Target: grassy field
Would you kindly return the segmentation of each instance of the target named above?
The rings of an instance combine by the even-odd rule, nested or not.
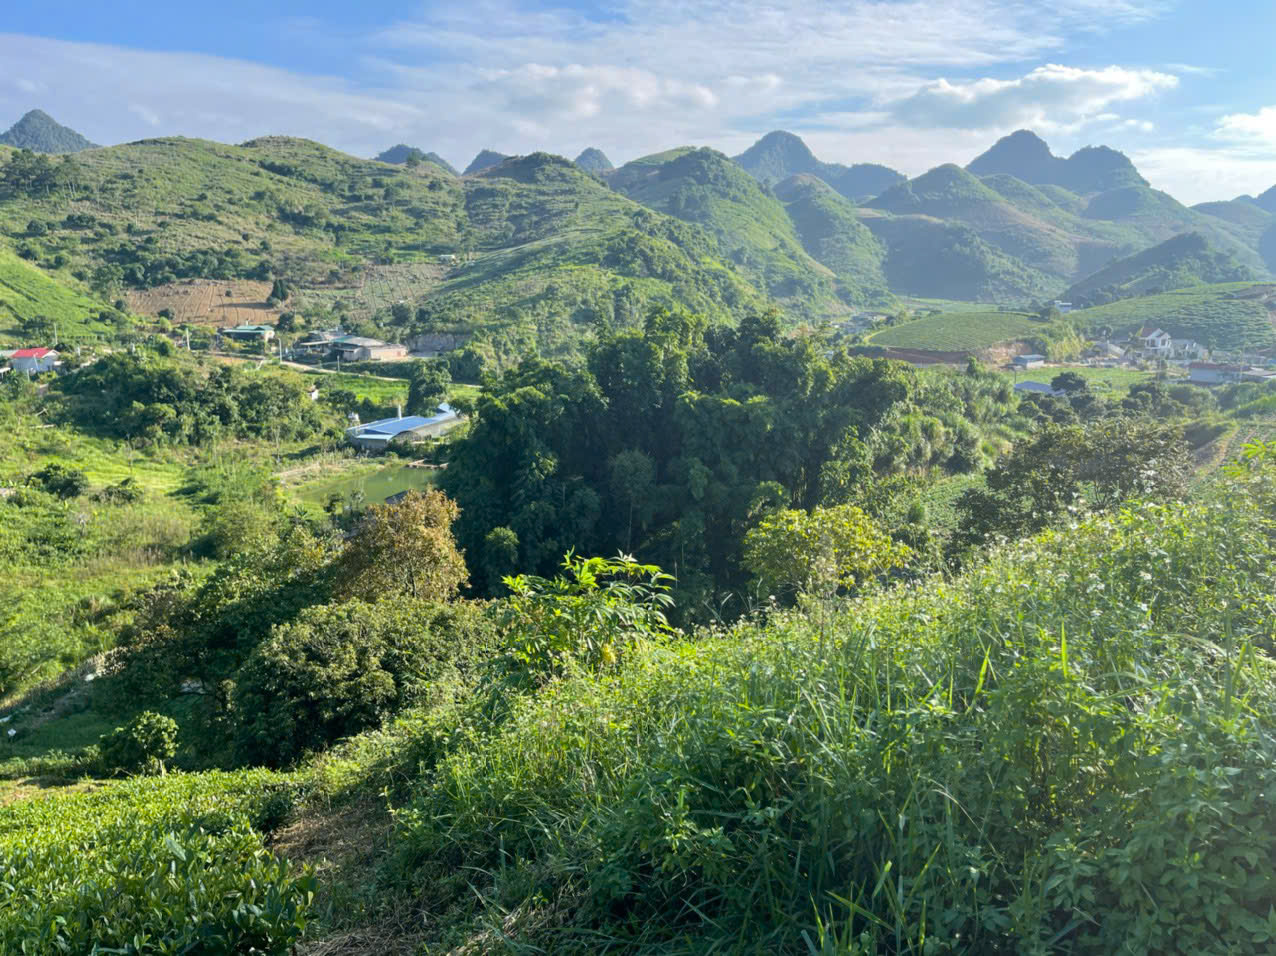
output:
[[[22,322],[43,317],[56,324],[56,336],[59,341],[93,341],[114,332],[114,327],[99,322],[97,317],[103,307],[101,303],[74,290],[70,285],[52,278],[39,268],[24,261],[0,245],[0,342],[17,346],[28,345],[53,345],[53,329],[38,335],[39,341],[28,341],[31,337],[22,331]]]
[[[996,312],[951,312],[919,319],[882,330],[871,335],[868,340],[871,345],[877,346],[945,351],[974,350],[1033,335],[1041,330],[1042,324],[1024,313]]]
[[[348,468],[340,469],[306,480],[289,489],[301,502],[314,506],[324,506],[334,493],[347,500],[354,494],[369,503],[381,503],[394,494],[411,489],[424,489],[433,486],[437,479],[438,472],[432,469],[414,468],[400,463],[388,464],[380,460],[369,461],[365,459],[350,464]]]

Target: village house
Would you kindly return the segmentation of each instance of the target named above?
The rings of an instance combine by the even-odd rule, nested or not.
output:
[[[1158,327],[1146,326],[1139,330],[1135,339],[1138,347],[1146,358],[1170,358],[1172,354],[1172,336]]]
[[[1206,360],[1209,356],[1209,350],[1192,339],[1180,338],[1171,340],[1171,357],[1177,360]]]
[[[403,358],[409,354],[405,345],[387,343],[377,339],[357,336],[342,336],[331,342],[331,348],[338,353],[341,359],[348,362],[357,361],[382,361]]]
[[[276,333],[273,327],[265,325],[242,325],[218,330],[221,335],[237,341],[250,341],[257,340],[265,342],[274,338]]]
[[[31,374],[41,373],[54,369],[59,360],[59,353],[51,348],[25,348],[14,351],[9,357],[10,365],[13,369]]]

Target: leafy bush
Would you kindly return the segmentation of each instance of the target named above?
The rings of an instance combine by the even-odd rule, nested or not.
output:
[[[294,622],[280,626],[254,650],[237,674],[233,701],[236,757],[246,763],[287,764],[307,751],[320,750],[335,741],[379,725],[388,717],[430,696],[432,685],[459,671],[468,671],[491,650],[493,642],[482,611],[474,607],[448,606],[408,600],[369,604],[354,599],[347,603],[314,607],[302,612]]]
[[[30,476],[28,483],[62,499],[77,498],[88,489],[88,479],[83,471],[52,462]]]
[[[96,790],[25,801],[0,809],[0,951],[7,953],[287,953],[305,932],[317,884],[309,870],[298,871],[266,849],[259,828],[278,823],[296,788],[289,779],[256,770],[241,774],[171,775],[165,778],[138,778]]]
[[[178,725],[173,719],[150,711],[143,711],[128,724],[102,736],[99,746],[103,765],[107,770],[128,773],[163,773],[165,761],[171,759],[176,753]]]

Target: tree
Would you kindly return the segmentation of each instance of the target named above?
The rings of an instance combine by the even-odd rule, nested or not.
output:
[[[397,599],[372,604],[357,600],[306,608],[292,621],[278,626],[254,649],[236,673],[232,705],[235,756],[241,762],[276,766],[290,763],[308,751],[320,750],[338,739],[369,729],[430,694],[436,683],[487,658],[496,643],[482,609],[463,605],[445,605]]]
[[[1055,376],[1050,383],[1051,388],[1056,391],[1066,393],[1070,395],[1079,395],[1089,391],[1089,385],[1086,379],[1078,373],[1071,371],[1065,371]]]
[[[410,377],[407,404],[407,414],[429,416],[434,414],[438,404],[446,397],[448,388],[451,384],[451,376],[446,364],[438,361],[418,362]]]
[[[36,485],[45,491],[63,499],[69,499],[81,496],[88,488],[88,479],[83,471],[54,462],[47,465],[42,469],[32,474],[28,480],[29,484]]]
[[[640,524],[645,526],[648,517],[654,509],[651,494],[655,476],[654,463],[648,455],[636,449],[627,449],[616,454],[608,462],[609,481],[613,496],[627,511],[626,531],[624,548],[626,553],[632,552],[634,516],[638,513]]]
[[[627,646],[641,640],[660,637],[671,632],[665,613],[674,603],[667,592],[673,579],[654,565],[644,565],[623,556],[613,559],[577,557],[569,552],[561,564],[564,573],[550,579],[525,574],[504,579],[512,594],[506,603],[505,632],[508,636],[507,666],[522,679],[542,682],[561,672],[570,660],[599,669],[616,665]]]
[[[399,503],[370,506],[336,564],[336,585],[339,596],[374,601],[392,594],[403,594],[416,599],[442,601],[452,598],[467,579],[466,566],[453,538],[451,528],[459,513],[457,506],[441,492],[433,490],[423,492],[412,490]]]
[[[957,501],[961,518],[958,537],[967,545],[979,545],[995,534],[1015,539],[1045,528],[1063,512],[1109,508],[1136,496],[1166,499],[1183,493],[1192,470],[1191,456],[1180,428],[1137,419],[1115,418],[1084,425],[1045,425],[1028,440],[1016,444],[1009,454],[986,474],[987,489],[970,489]]]
[[[852,589],[874,575],[906,565],[911,553],[909,548],[896,542],[856,505],[841,505],[828,508],[817,507],[811,511],[785,510],[766,515],[744,536],[743,563],[767,593],[787,596],[802,592],[831,591]]]

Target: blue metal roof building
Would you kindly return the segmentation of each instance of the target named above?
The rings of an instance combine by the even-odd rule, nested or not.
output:
[[[459,420],[459,415],[447,402],[438,406],[438,413],[432,417],[414,416],[391,418],[354,426],[346,430],[347,439],[359,448],[376,451],[383,450],[391,441],[401,437],[424,437],[442,432]]]

